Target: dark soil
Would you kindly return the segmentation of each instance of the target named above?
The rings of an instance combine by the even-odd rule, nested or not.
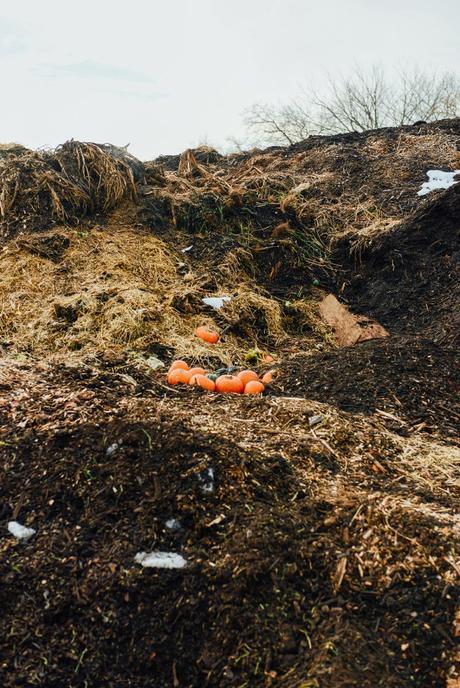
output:
[[[401,426],[422,424],[426,432],[441,432],[458,440],[460,413],[460,360],[456,349],[443,348],[431,341],[412,337],[392,337],[368,341],[346,348],[314,355],[298,355],[283,365],[279,389],[284,394],[294,394],[331,404],[346,411],[373,414],[377,409],[393,414],[401,420]]]
[[[439,196],[428,200],[399,227],[394,231],[379,238],[369,249],[362,252],[357,263],[352,262],[350,280],[343,292],[354,308],[374,317],[394,332],[416,333],[434,340],[458,345],[460,341],[460,322],[458,305],[460,301],[460,183]],[[349,249],[346,241],[338,246],[337,260],[349,262],[346,256]]]
[[[76,195],[62,220],[36,174],[56,168],[56,156],[28,153],[0,164],[14,203],[4,233],[41,258],[65,264],[66,237],[57,230],[41,234],[58,221],[83,223],[89,233],[111,208],[117,209],[116,227],[132,226],[139,234],[139,254],[146,231],[156,232],[178,256],[178,275],[195,272],[212,291],[218,287],[225,268],[249,281],[293,316],[289,336],[269,339],[279,374],[261,398],[206,394],[195,388],[167,386],[163,372],[140,368],[126,352],[76,353],[72,360],[38,359],[14,347],[14,326],[4,342],[0,364],[0,685],[6,688],[203,688],[455,688],[459,675],[459,519],[459,250],[460,184],[422,199],[416,195],[429,167],[454,165],[460,120],[332,137],[312,137],[294,146],[223,157],[211,149],[169,157],[143,165],[135,195],[116,186],[101,195],[100,183],[113,155],[76,142],[63,151],[85,150],[94,173],[84,204],[77,192],[80,167],[68,163],[68,186]],[[313,318],[296,327],[295,299],[313,308],[329,290],[356,311],[385,325],[391,336],[338,350]],[[187,560],[184,569],[145,569],[134,559],[137,552],[179,553]],[[248,349],[266,336],[255,316],[241,327]],[[178,313],[193,311],[193,294],[180,282],[172,305]],[[6,529],[12,519],[37,530],[26,544],[13,538]],[[176,352],[152,338],[151,351],[169,364]],[[129,162],[116,159],[120,184],[134,173]],[[73,309],[54,310],[53,319],[72,321]],[[20,198],[13,193],[18,169],[24,172]],[[224,312],[215,320],[229,332]],[[289,194],[307,180],[293,202]],[[360,234],[369,226],[382,231]],[[178,252],[193,243],[192,252]]]
[[[325,686],[441,686],[454,645],[449,631],[458,591],[450,580],[449,513],[404,508],[409,484],[388,492],[374,465],[392,473],[399,447],[375,427],[331,421],[325,446],[307,431],[308,417],[319,410],[310,404],[292,407],[276,400],[214,399],[187,389],[169,401],[153,389],[147,396],[131,396],[116,373],[90,374],[89,368],[45,371],[38,377],[21,368],[15,373],[24,379],[9,391],[3,411],[0,494],[3,522],[14,518],[34,526],[38,532],[26,546],[5,538],[1,546],[1,670],[3,686],[220,686],[265,685],[298,686],[302,675]],[[135,552],[157,550],[181,552],[189,564],[180,571],[145,570],[133,561]],[[172,517],[182,526],[176,533],[164,525]],[[292,425],[290,447],[288,452],[283,428]],[[358,465],[347,465],[357,449]],[[433,519],[443,525],[442,533],[433,528]],[[190,412],[200,399],[199,416]],[[215,472],[211,491],[208,470]],[[7,422],[13,414],[14,430]],[[368,452],[359,451],[364,440]]]

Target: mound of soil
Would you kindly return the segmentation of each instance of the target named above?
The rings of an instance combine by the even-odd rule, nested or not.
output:
[[[349,270],[350,278],[344,293],[355,308],[376,318],[394,332],[418,333],[422,336],[451,344],[460,344],[460,322],[458,305],[460,301],[460,183],[432,199],[429,199],[404,222],[389,233],[378,237],[368,248],[362,251],[357,266],[353,263]],[[349,250],[349,241],[345,240],[339,245],[345,264],[347,260],[343,254]]]
[[[90,370],[43,368],[40,374],[24,364],[5,370],[0,452],[1,458],[0,491],[3,521],[16,519],[36,528],[36,535],[25,545],[6,537],[1,541],[1,673],[3,686],[205,686],[278,685],[293,688],[307,681],[320,686],[442,686],[450,668],[455,646],[450,630],[458,599],[451,553],[459,534],[446,477],[441,501],[414,476],[404,475],[403,448],[377,422],[350,421],[308,401],[209,398],[190,388],[176,398],[159,398],[160,388],[142,396],[129,394],[116,373],[98,374]],[[184,570],[143,569],[134,559],[138,551],[178,552],[188,561]],[[308,417],[327,411],[326,430],[310,431]],[[6,378],[15,383],[7,391]]]
[[[2,686],[144,688],[377,688],[454,688],[458,683],[460,492],[458,313],[460,184],[422,197],[416,195],[429,169],[459,169],[460,119],[335,137],[312,137],[295,146],[224,156],[207,147],[143,164],[114,146],[71,142],[49,153],[18,152],[0,160],[2,249],[0,255],[0,570],[0,680]],[[279,371],[261,398],[211,394],[195,388],[167,386],[164,371],[177,356],[212,370],[224,364]],[[142,552],[181,555],[183,568],[143,568],[137,555]],[[220,342],[211,348],[192,334],[203,323],[221,332]],[[36,530],[27,542],[17,540],[7,529],[12,520]],[[323,323],[319,305],[332,291],[333,317]],[[222,309],[211,309],[203,297],[230,295]],[[339,324],[355,331],[336,348]],[[147,361],[158,355],[165,366],[153,372]],[[377,332],[384,338],[361,341]]]
[[[367,341],[354,346],[314,355],[298,355],[283,364],[280,388],[284,394],[294,394],[335,405],[346,411],[373,414],[377,409],[398,416],[403,427],[406,421],[413,425],[422,425],[426,431],[450,434],[458,439],[458,430],[460,415],[460,360],[456,349],[443,348],[429,340],[395,336],[395,337]]]

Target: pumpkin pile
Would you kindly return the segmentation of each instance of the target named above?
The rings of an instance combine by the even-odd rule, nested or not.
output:
[[[228,394],[238,394],[255,395],[262,394],[265,390],[265,386],[270,383],[273,379],[275,371],[269,371],[263,375],[261,380],[255,371],[251,370],[243,370],[236,374],[231,373],[226,369],[221,369],[213,373],[208,373],[201,367],[190,367],[184,360],[177,360],[172,363],[167,374],[167,381],[169,385],[186,384],[193,386],[197,386],[207,391]]]

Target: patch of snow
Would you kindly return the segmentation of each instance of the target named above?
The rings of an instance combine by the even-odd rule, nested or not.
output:
[[[186,560],[180,555],[176,553],[158,551],[149,553],[144,552],[140,552],[135,555],[135,561],[145,567],[157,568],[174,569],[183,568],[186,564]]]
[[[109,457],[113,456],[117,451],[119,448],[118,442],[117,444],[116,442],[112,444],[106,449],[106,456]]]
[[[206,297],[201,300],[206,305],[213,307],[211,308],[219,309],[223,307],[225,303],[231,301],[232,296],[221,296],[217,297]]]
[[[8,524],[8,531],[15,537],[20,540],[26,541],[35,534],[36,531],[32,528],[25,527],[16,521],[10,521]]]
[[[175,531],[177,531],[181,529],[181,525],[179,521],[173,518],[169,519],[165,522],[165,527],[170,530]]]
[[[183,249],[182,250],[183,253],[188,252],[193,249],[193,245],[191,245]]]
[[[418,196],[422,196],[427,194],[436,189],[446,189],[459,181],[454,179],[456,175],[460,174],[460,170],[456,170],[452,172],[448,172],[439,170],[427,170],[428,181],[423,183],[418,193]]]
[[[200,484],[200,488],[203,493],[212,493],[214,490],[214,471],[212,467],[210,467],[198,475],[198,480]]]

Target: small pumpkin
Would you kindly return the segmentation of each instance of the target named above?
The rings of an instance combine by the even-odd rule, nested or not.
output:
[[[265,389],[265,387],[263,383],[257,380],[250,380],[245,386],[244,390],[244,394],[249,395],[255,395],[263,393]]]
[[[215,391],[215,385],[214,381],[210,379],[206,375],[196,374],[190,378],[189,384],[193,386],[198,386],[206,390],[211,392]]]
[[[241,379],[236,376],[232,375],[221,375],[216,381],[216,391],[222,393],[230,393],[239,394],[243,393],[244,389],[244,385]]]
[[[176,360],[174,361],[173,361],[170,367],[168,372],[172,372],[174,370],[178,369],[189,370],[189,366],[185,361],[181,360]]]
[[[167,377],[167,382],[172,385],[181,384],[188,384],[190,379],[190,372],[181,368],[177,368],[169,373]]]
[[[195,375],[205,375],[206,373],[206,371],[201,367],[194,367],[190,369],[189,370],[190,377],[192,377]]]
[[[254,371],[250,370],[244,370],[238,373],[238,377],[242,380],[243,384],[245,385],[252,380],[258,380],[259,376]]]
[[[208,343],[213,344],[217,343],[219,339],[219,335],[205,326],[201,326],[195,329],[195,335],[203,340]]]
[[[276,375],[277,371],[275,370],[272,370],[268,371],[263,375],[261,379],[264,384],[268,384],[271,383]]]

